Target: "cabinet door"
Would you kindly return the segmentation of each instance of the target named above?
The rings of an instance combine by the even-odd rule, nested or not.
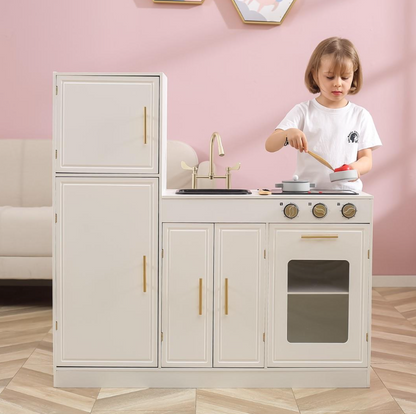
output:
[[[162,289],[162,329],[163,333],[162,352],[162,367],[212,367],[212,301],[213,296],[212,287],[213,249],[213,224],[177,224],[163,223],[163,247],[164,251]]]
[[[272,225],[270,230],[271,244],[270,248],[272,256],[270,271],[270,289],[268,359],[268,366],[350,366],[366,366],[367,362],[366,341],[367,323],[365,299],[367,295],[367,284],[368,262],[366,254],[368,247],[368,228],[348,225],[342,227],[320,226],[318,231],[311,227]]]
[[[158,173],[159,103],[159,77],[93,76],[69,76],[57,75],[58,93],[55,97],[57,152],[56,170],[61,172],[110,173]]]
[[[214,357],[214,367],[237,367],[264,366],[264,310],[265,304],[264,283],[264,274],[265,224],[215,224],[214,316],[214,334],[215,338]]]
[[[129,366],[152,367],[157,366],[157,251],[158,179],[58,178],[57,183],[56,261],[58,301],[58,341],[56,361],[58,366]]]

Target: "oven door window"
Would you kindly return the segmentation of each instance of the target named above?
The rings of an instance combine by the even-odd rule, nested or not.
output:
[[[344,343],[348,341],[349,291],[350,263],[345,260],[291,260],[288,264],[288,292],[287,327],[287,340],[291,343]]]

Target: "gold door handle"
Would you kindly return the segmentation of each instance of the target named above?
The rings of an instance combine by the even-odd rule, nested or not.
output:
[[[199,280],[199,315],[202,315],[202,286],[203,280],[201,277]]]
[[[318,234],[314,235],[310,234],[312,235],[301,235],[301,238],[306,239],[338,239],[339,236],[335,234]]]
[[[144,107],[144,144],[147,144],[147,107]]]
[[[143,291],[145,294],[147,290],[146,287],[147,282],[146,277],[146,256],[143,256]]]
[[[228,278],[225,278],[225,315],[228,315]]]

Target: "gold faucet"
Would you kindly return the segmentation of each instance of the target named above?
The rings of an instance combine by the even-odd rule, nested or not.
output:
[[[231,188],[231,170],[236,170],[240,169],[241,164],[238,163],[232,167],[227,167],[226,171],[226,175],[222,176],[214,176],[213,150],[215,138],[217,139],[218,152],[221,157],[225,155],[220,135],[216,131],[211,135],[210,142],[209,165],[209,171],[207,176],[197,176],[198,166],[191,167],[187,165],[184,161],[180,162],[183,169],[192,171],[192,188],[195,189],[197,179],[202,178],[213,180],[214,179],[226,179],[226,187],[227,189]]]
[[[226,178],[224,177],[214,177],[213,170],[213,151],[214,141],[216,137],[217,139],[217,144],[218,148],[219,156],[224,156],[225,154],[222,144],[221,138],[219,134],[216,132],[214,132],[211,137],[210,140],[210,145],[209,166],[209,174],[208,178],[211,180],[215,178]]]

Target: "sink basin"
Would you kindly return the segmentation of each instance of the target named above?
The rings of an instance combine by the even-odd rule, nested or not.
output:
[[[176,191],[176,194],[180,194],[189,195],[193,194],[200,195],[240,195],[251,194],[251,190],[241,189],[215,189],[211,188],[209,189],[180,189]]]

